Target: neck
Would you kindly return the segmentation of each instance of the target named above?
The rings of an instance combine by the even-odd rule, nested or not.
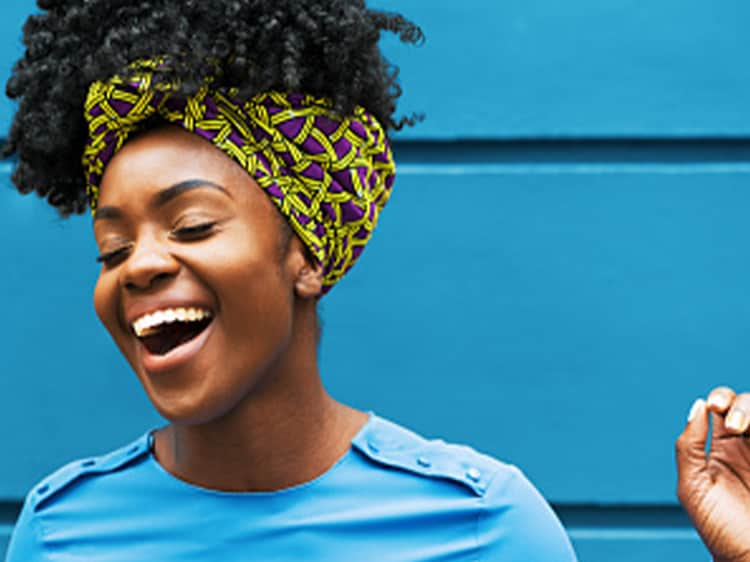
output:
[[[367,415],[335,401],[324,389],[317,369],[316,342],[292,342],[289,352],[263,378],[229,414],[206,423],[191,425],[173,424],[155,433],[154,453],[159,463],[169,472],[181,479],[205,488],[227,491],[270,491],[283,489],[310,481],[324,473],[349,451],[352,439],[367,420]],[[301,348],[303,352],[295,352],[295,347]]]

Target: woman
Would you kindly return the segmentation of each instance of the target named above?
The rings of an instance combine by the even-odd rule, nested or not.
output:
[[[700,399],[695,402],[690,411],[686,428],[677,441],[678,496],[716,562],[750,562],[750,443],[746,435],[750,427],[750,393],[737,394],[728,387],[717,387],[709,394],[707,400]],[[707,442],[709,434],[709,418],[712,423],[710,448],[707,452]]]
[[[185,1],[39,0],[43,13],[30,18],[25,29],[26,52],[8,83],[8,94],[20,102],[8,149],[19,157],[14,182],[21,192],[35,190],[65,215],[91,208],[102,267],[93,296],[97,314],[127,360],[156,408],[169,424],[106,456],[74,462],[45,479],[29,493],[10,545],[9,560],[307,560],[575,560],[572,548],[553,512],[518,470],[467,448],[427,440],[391,422],[336,402],[323,388],[317,366],[317,302],[358,259],[392,190],[395,168],[386,132],[410,122],[393,116],[399,92],[394,71],[376,47],[381,31],[392,31],[411,44],[421,40],[421,30],[401,16],[369,10],[358,0],[265,0]]]

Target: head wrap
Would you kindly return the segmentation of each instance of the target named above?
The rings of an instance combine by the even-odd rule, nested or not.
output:
[[[271,199],[312,254],[323,266],[323,293],[329,290],[352,266],[369,240],[381,210],[389,198],[395,175],[395,164],[385,131],[375,118],[361,107],[356,107],[352,115],[344,117],[333,114],[329,100],[297,93],[265,92],[244,100],[237,99],[238,89],[211,87],[220,74],[220,68],[191,96],[177,96],[175,81],[155,81],[153,75],[166,67],[162,59],[133,62],[133,75],[127,79],[116,77],[91,84],[85,104],[85,117],[88,124],[88,137],[83,156],[83,163],[92,212],[96,210],[100,183],[107,163],[146,120],[156,117],[190,131],[211,142],[243,167]]]

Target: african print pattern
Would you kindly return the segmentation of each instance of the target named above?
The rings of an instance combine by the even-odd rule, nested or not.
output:
[[[106,164],[145,121],[154,116],[193,132],[221,149],[244,168],[272,200],[313,255],[323,265],[325,293],[352,267],[369,240],[381,210],[389,198],[395,175],[395,166],[390,145],[383,129],[374,117],[359,106],[351,117],[341,118],[331,113],[329,101],[307,95],[266,92],[245,101],[236,100],[236,89],[211,89],[212,78],[193,96],[186,99],[173,95],[174,85],[163,82],[152,84],[153,72],[162,62],[142,61],[134,64],[134,76],[127,80],[116,77],[104,82],[94,82],[90,87],[85,106],[89,134],[83,157],[83,162],[92,212],[96,209],[100,184]]]

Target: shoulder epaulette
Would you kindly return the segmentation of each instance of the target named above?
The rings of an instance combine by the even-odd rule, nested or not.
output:
[[[362,432],[354,440],[353,445],[361,452],[371,459],[383,465],[404,470],[427,477],[447,479],[461,484],[478,496],[483,496],[492,480],[503,464],[468,447],[448,444],[441,440],[428,440],[400,426],[378,417],[374,416]]]
[[[105,455],[78,460],[70,463],[57,470],[42,481],[32,490],[30,501],[35,512],[46,502],[76,481],[87,475],[102,474],[117,470],[149,451],[150,447],[150,433],[143,436],[130,444]]]

